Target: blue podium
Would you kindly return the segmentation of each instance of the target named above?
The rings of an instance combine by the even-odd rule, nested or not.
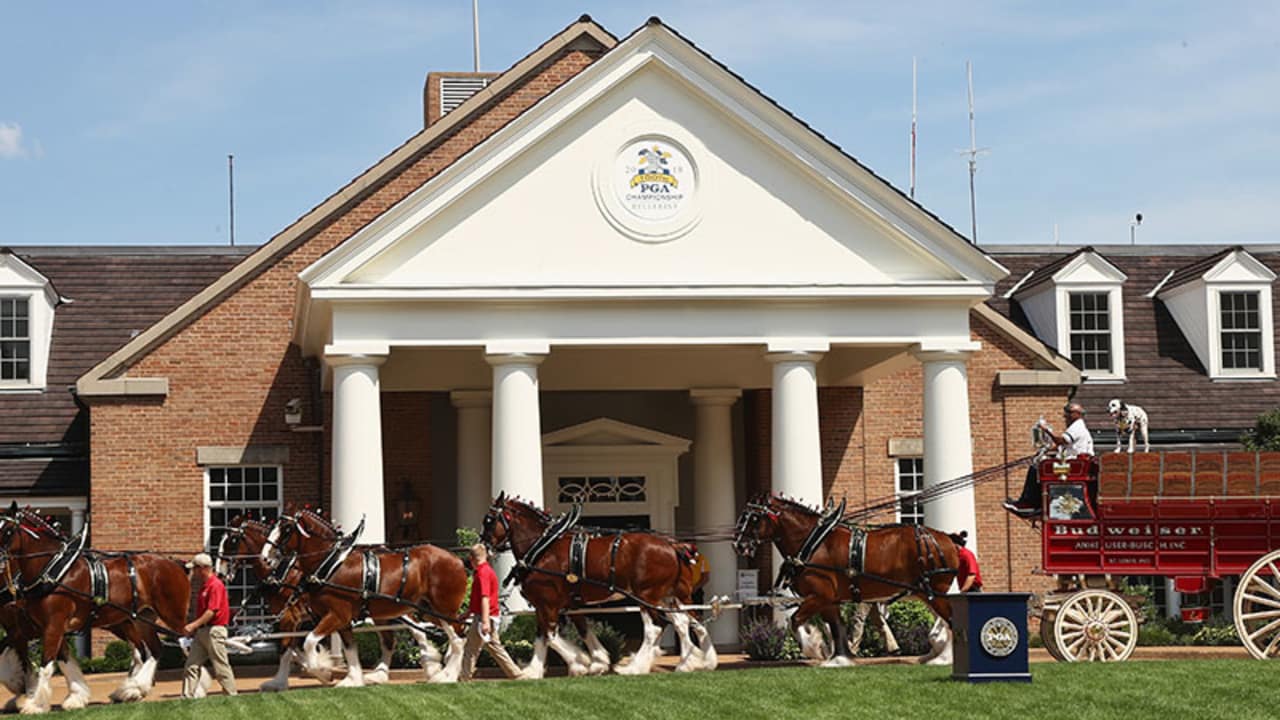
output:
[[[1029,593],[974,593],[947,595],[953,611],[952,626],[954,637],[952,678],[972,682],[1004,681],[1009,682],[1029,682],[1027,616]]]

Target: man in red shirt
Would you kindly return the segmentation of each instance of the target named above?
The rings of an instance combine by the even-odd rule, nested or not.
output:
[[[226,649],[227,627],[230,621],[230,610],[227,591],[222,581],[213,571],[211,557],[206,553],[198,553],[186,566],[190,572],[193,583],[203,582],[197,601],[197,617],[183,628],[183,634],[194,638],[185,664],[182,696],[187,698],[194,697],[199,683],[201,668],[206,660],[210,662],[214,676],[228,695],[237,695],[234,677],[229,663]]]
[[[982,592],[982,581],[979,566],[975,555],[965,547],[967,540],[967,530],[956,533],[948,534],[957,547],[958,557],[958,564],[956,581],[960,592]]]
[[[509,655],[499,640],[499,583],[495,572],[487,562],[487,550],[483,544],[477,544],[470,548],[469,554],[473,572],[469,609],[471,623],[464,650],[461,680],[469,680],[473,676],[481,647],[487,650],[498,665],[509,678],[516,678],[522,671]]]

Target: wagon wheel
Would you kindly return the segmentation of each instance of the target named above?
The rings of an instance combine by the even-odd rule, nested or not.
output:
[[[1242,643],[1252,656],[1259,659],[1267,659],[1280,656],[1280,549],[1258,559],[1241,577],[1234,598],[1234,623]]]
[[[1131,655],[1137,643],[1137,619],[1130,605],[1117,594],[1104,590],[1085,590],[1069,596],[1060,606],[1053,622],[1054,639],[1063,659],[1069,662],[1089,661],[1112,662],[1123,661]]]
[[[1056,641],[1054,629],[1055,625],[1054,620],[1056,616],[1056,611],[1049,611],[1042,616],[1040,624],[1040,635],[1044,647],[1055,660],[1064,663],[1066,659]]]

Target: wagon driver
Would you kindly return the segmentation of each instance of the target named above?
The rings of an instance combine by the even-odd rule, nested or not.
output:
[[[1064,458],[1081,457],[1091,458],[1094,454],[1093,440],[1084,419],[1085,411],[1082,405],[1073,402],[1064,407],[1064,417],[1068,427],[1060,434],[1056,434],[1044,420],[1040,420],[1039,427],[1062,451]],[[1007,510],[1023,517],[1035,516],[1040,513],[1042,500],[1038,469],[1034,462],[1028,471],[1022,492],[1017,500],[1007,499],[1003,505]]]

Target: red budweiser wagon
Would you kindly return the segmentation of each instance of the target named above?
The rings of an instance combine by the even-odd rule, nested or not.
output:
[[[1137,644],[1138,622],[1132,604],[1118,593],[1114,577],[1140,575],[1172,576],[1180,593],[1203,593],[1225,576],[1240,576],[1233,602],[1234,623],[1242,643],[1255,658],[1280,656],[1280,453],[1203,451],[1108,454],[1092,460],[1044,459],[1038,464],[1044,499],[1042,514],[1043,570],[1057,577],[1057,588],[1045,597],[1040,631],[1046,648],[1060,661],[1119,661],[1128,658]],[[1203,619],[1196,608],[1184,612],[1185,619]]]

